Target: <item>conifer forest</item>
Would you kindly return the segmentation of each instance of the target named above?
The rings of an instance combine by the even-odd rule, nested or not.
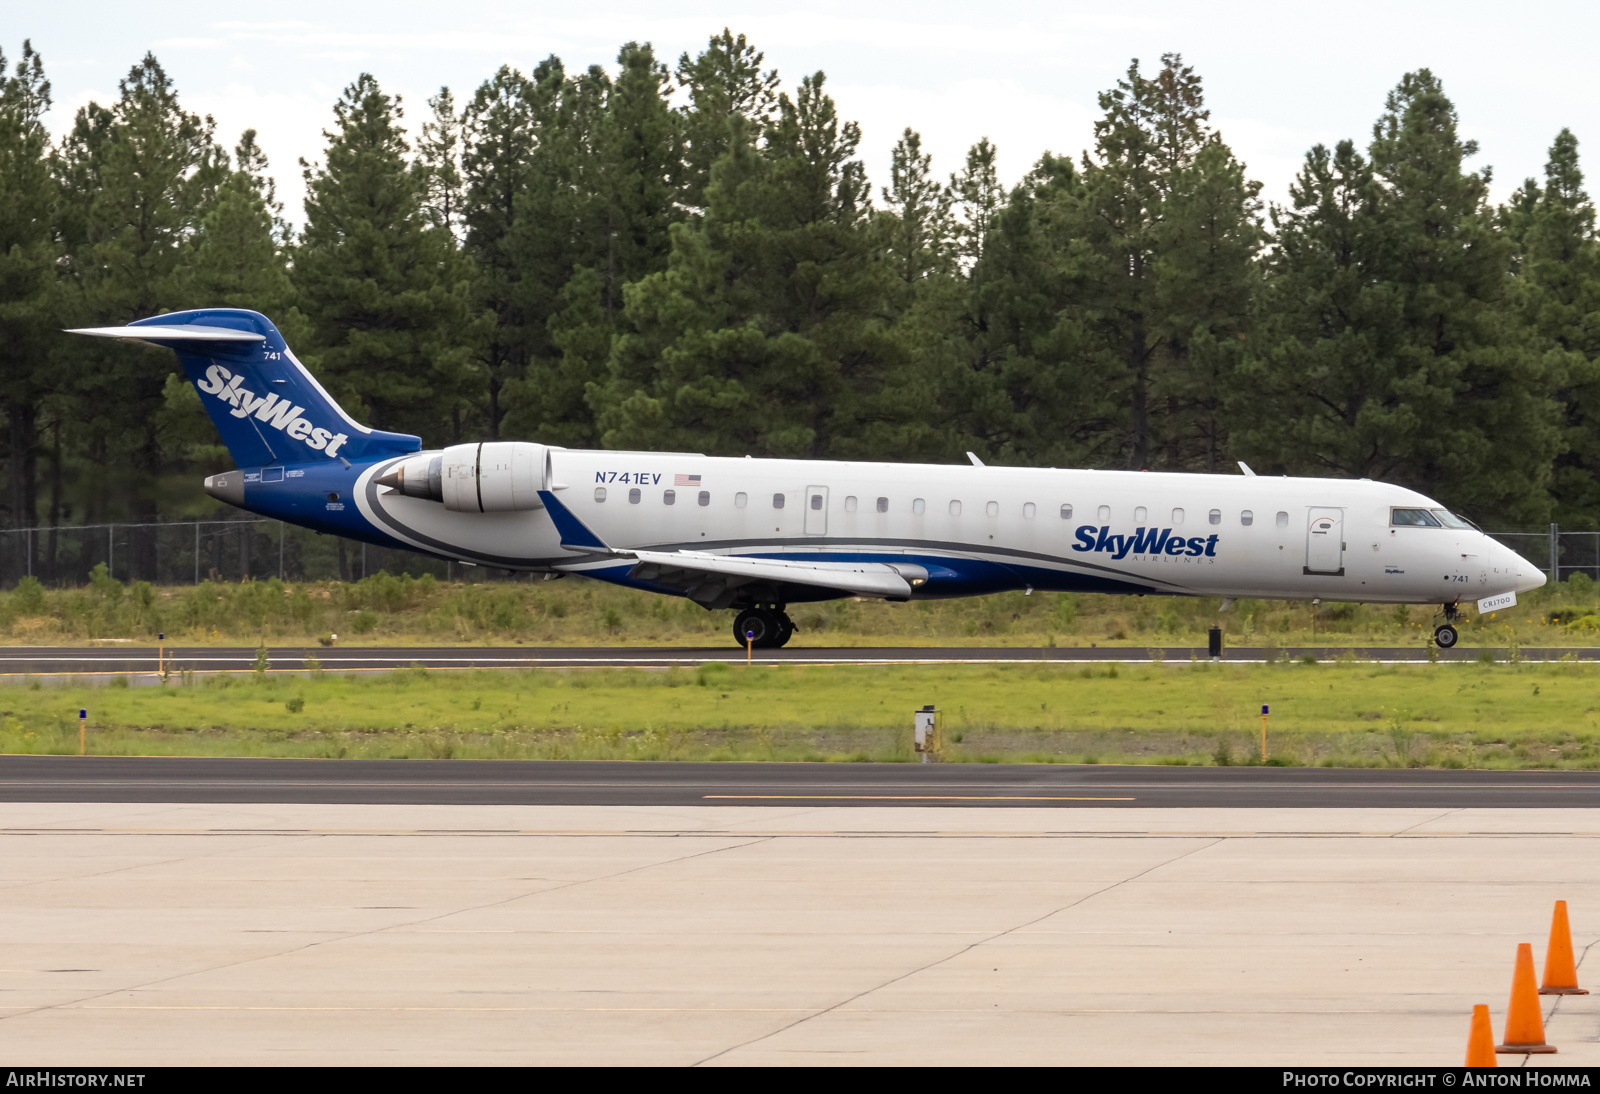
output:
[[[1213,472],[1368,477],[1415,487],[1486,526],[1600,528],[1600,243],[1573,133],[1551,133],[1547,166],[1500,205],[1446,89],[1428,69],[1404,73],[1374,108],[1371,132],[1307,150],[1283,205],[1268,202],[1208,115],[1201,75],[1176,54],[1129,66],[1100,96],[1094,132],[1036,161],[1015,186],[1001,185],[991,142],[978,132],[962,163],[934,164],[911,128],[900,134],[886,178],[869,178],[858,152],[861,131],[836,105],[823,72],[783,80],[754,43],[726,30],[676,60],[630,41],[611,67],[571,71],[556,57],[410,103],[361,73],[332,102],[319,158],[269,164],[252,129],[236,135],[191,112],[155,55],[131,65],[114,101],[86,104],[63,135],[48,131],[49,61],[23,42],[0,67],[0,529],[190,519],[218,511],[199,480],[232,464],[170,352],[65,336],[62,328],[115,325],[185,307],[230,306],[261,310],[350,414],[375,427],[420,434],[427,448],[480,439],[523,439],[567,446],[802,457],[1004,464]],[[273,182],[287,170],[304,173],[306,205],[292,228]],[[67,563],[54,536],[32,538],[30,571],[48,578]],[[134,536],[128,574],[150,574],[153,545]]]

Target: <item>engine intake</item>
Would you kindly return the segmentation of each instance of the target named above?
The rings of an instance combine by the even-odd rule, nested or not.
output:
[[[537,491],[549,488],[552,481],[551,446],[526,442],[484,442],[451,446],[439,453],[422,453],[407,459],[375,482],[403,495],[442,503],[448,511],[485,513],[534,510],[544,508]]]

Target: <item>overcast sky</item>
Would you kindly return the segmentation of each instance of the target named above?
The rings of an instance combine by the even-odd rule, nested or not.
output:
[[[1271,199],[1281,199],[1307,147],[1352,136],[1364,145],[1387,92],[1406,70],[1429,66],[1458,106],[1463,134],[1480,142],[1475,167],[1493,166],[1498,200],[1542,168],[1551,138],[1566,125],[1584,142],[1600,136],[1592,55],[1600,22],[1593,5],[1573,3],[1235,2],[1055,3],[890,3],[877,0],[612,2],[602,5],[526,0],[276,2],[252,10],[210,2],[25,4],[3,0],[0,45],[13,62],[25,37],[42,53],[57,101],[49,122],[59,134],[83,103],[116,99],[118,80],[147,49],[159,56],[189,109],[214,116],[228,148],[247,126],[258,129],[292,220],[301,220],[298,157],[317,159],[339,90],[364,70],[403,98],[409,127],[420,127],[429,94],[448,84],[462,100],[503,62],[526,70],[553,52],[572,70],[599,63],[614,69],[617,49],[626,40],[649,41],[670,65],[725,26],[748,35],[788,85],[821,68],[844,117],[861,122],[866,163],[876,185],[886,182],[888,151],[904,126],[920,129],[940,175],[956,170],[968,146],[984,135],[997,143],[1004,181],[1013,182],[1046,150],[1078,154],[1091,140],[1097,93],[1113,84],[1135,56],[1152,72],[1165,51],[1179,51],[1203,78],[1214,122]]]

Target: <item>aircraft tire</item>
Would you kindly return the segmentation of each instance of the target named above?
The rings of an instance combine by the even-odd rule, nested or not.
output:
[[[1459,638],[1457,630],[1449,624],[1444,624],[1435,629],[1434,637],[1438,646],[1443,649],[1448,649],[1455,646]]]
[[[791,618],[784,612],[776,612],[778,628],[774,645],[778,648],[785,646],[792,637],[797,628]]]
[[[743,611],[737,616],[734,625],[734,637],[741,648],[746,647],[747,641],[755,648],[774,648],[781,645],[782,628],[774,613],[761,608],[751,608]],[[747,635],[754,636],[747,640]]]

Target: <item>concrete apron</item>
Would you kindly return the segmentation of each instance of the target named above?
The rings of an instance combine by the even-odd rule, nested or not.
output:
[[[1486,1002],[1501,1033],[1517,942],[1530,941],[1541,966],[1554,900],[1568,900],[1582,985],[1600,989],[1600,965],[1586,960],[1600,934],[1600,810],[1442,810],[1046,809],[0,804],[0,1045],[28,1065],[618,1063],[665,1064],[919,1063],[1460,1065],[1473,1004]],[[1600,995],[1543,998],[1548,1040],[1561,1050],[1529,1065],[1600,1065]]]

